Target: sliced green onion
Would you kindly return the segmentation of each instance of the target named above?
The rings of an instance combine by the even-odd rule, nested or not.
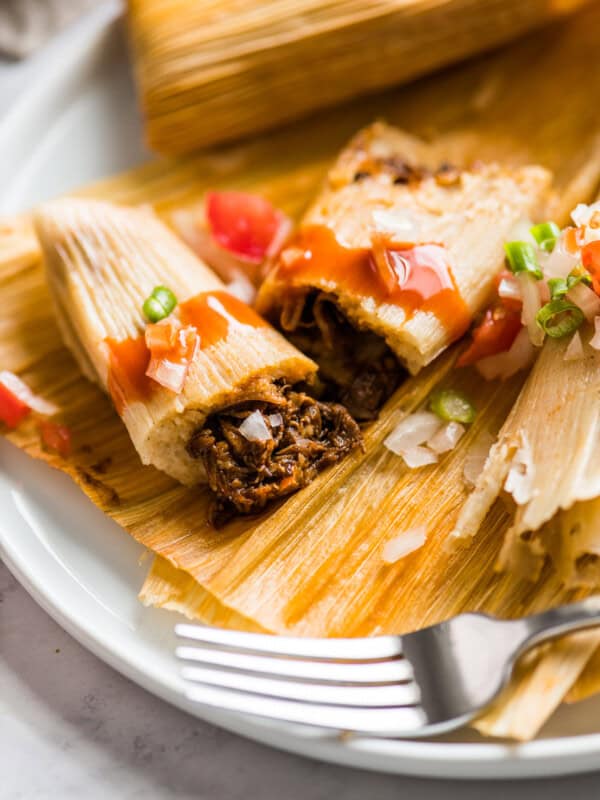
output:
[[[177,305],[177,299],[171,290],[163,286],[158,286],[153,289],[151,294],[145,301],[142,308],[144,314],[149,321],[155,323],[167,317]]]
[[[548,285],[550,292],[552,300],[559,298],[565,295],[569,289],[568,281],[564,278],[559,277],[557,278],[552,278],[548,280]]]
[[[504,246],[510,270],[514,274],[527,273],[538,280],[542,278],[543,274],[538,262],[534,246],[528,242],[518,241],[514,241],[508,243]]]
[[[433,412],[444,421],[451,421],[469,424],[474,421],[476,414],[476,410],[467,397],[461,392],[454,390],[444,389],[436,392],[430,397],[430,407]]]
[[[570,273],[567,278],[552,278],[548,280],[548,286],[550,290],[552,300],[562,297],[575,286],[580,283],[590,286],[591,281],[588,275],[584,274],[578,274]]]
[[[558,225],[551,221],[550,221],[534,225],[530,230],[530,232],[540,247],[542,249],[547,252],[552,252],[560,235],[560,229]]]
[[[536,322],[543,329],[546,334],[552,338],[561,338],[573,332],[580,326],[584,319],[584,315],[581,309],[576,305],[560,297],[558,297],[545,304],[536,315]]]

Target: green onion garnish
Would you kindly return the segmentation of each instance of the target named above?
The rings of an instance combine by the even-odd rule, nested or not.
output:
[[[556,242],[560,234],[560,229],[558,225],[551,221],[532,226],[530,232],[540,247],[542,249],[547,252],[552,252],[556,244]]]
[[[565,278],[552,278],[547,281],[550,291],[552,300],[562,297],[575,286],[580,283],[590,286],[591,280],[587,274],[578,274],[570,273],[565,280]]]
[[[534,246],[528,242],[516,241],[505,244],[505,250],[510,269],[513,274],[527,273],[539,281],[544,276],[538,263]]]
[[[543,329],[546,334],[552,338],[561,338],[573,332],[580,326],[584,319],[584,315],[581,309],[576,305],[559,296],[543,306],[538,312],[536,316],[536,322]]]
[[[433,412],[444,421],[451,421],[469,424],[474,421],[476,414],[476,410],[467,397],[461,392],[455,390],[443,389],[434,393],[430,399],[430,407]]]
[[[156,323],[165,318],[173,311],[177,304],[177,299],[171,290],[163,286],[158,286],[153,289],[151,294],[145,301],[142,308],[144,314],[150,322]]]

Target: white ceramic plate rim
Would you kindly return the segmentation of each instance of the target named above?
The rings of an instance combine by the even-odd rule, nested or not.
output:
[[[0,555],[13,574],[39,604],[65,629],[92,652],[123,674],[156,695],[189,712],[235,732],[277,747],[324,760],[366,768],[407,774],[470,778],[493,777],[531,777],[596,769],[600,752],[600,733],[544,739],[520,745],[508,745],[497,743],[460,743],[366,739],[345,741],[316,739],[302,734],[292,726],[275,726],[258,719],[205,708],[189,702],[182,693],[180,684],[169,679],[167,674],[134,657],[133,652],[119,646],[110,635],[110,629],[91,629],[76,605],[66,603],[59,586],[45,583],[19,549],[19,540],[25,531],[18,523],[6,527],[0,519]],[[15,152],[20,158],[19,166],[23,165],[32,134],[32,122],[50,114],[54,105],[67,102],[72,92],[81,90],[74,77],[89,57],[90,48],[101,47],[114,23],[115,7],[101,19],[93,39],[88,38],[84,44],[74,39],[68,48],[61,51],[61,58],[24,93],[0,126],[0,152]],[[16,161],[12,159],[3,185],[10,186],[11,170]],[[5,202],[0,205],[3,211],[13,210]],[[72,580],[66,572],[64,580]]]

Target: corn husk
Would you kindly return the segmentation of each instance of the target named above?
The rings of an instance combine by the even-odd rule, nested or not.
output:
[[[251,321],[228,322],[225,336],[205,347],[201,341],[190,363],[182,390],[177,393],[154,382],[148,395],[128,397],[121,385],[114,388],[113,350],[107,343],[134,342],[143,338],[146,325],[141,306],[156,286],[168,286],[180,302],[170,318],[176,318],[183,302],[209,293],[220,309],[227,296],[224,285],[152,212],[92,201],[66,199],[47,204],[35,213],[35,227],[43,249],[47,276],[63,337],[85,375],[110,392],[143,463],[153,465],[189,486],[206,479],[202,462],[189,456],[186,447],[194,431],[200,428],[210,413],[249,397],[255,380],[263,378],[285,378],[293,383],[307,378],[316,372],[316,365],[236,300]],[[231,318],[231,310],[223,310],[224,319]]]
[[[343,151],[330,171],[325,186],[302,220],[298,236],[307,230],[325,228],[334,232],[336,241],[345,249],[370,249],[378,238],[392,237],[392,241],[434,243],[443,246],[463,307],[457,310],[450,325],[428,309],[417,308],[411,315],[401,306],[351,287],[326,272],[316,278],[276,267],[261,286],[257,303],[259,310],[271,318],[280,315],[289,297],[301,290],[320,290],[332,297],[355,327],[372,331],[385,339],[391,349],[413,374],[429,363],[464,331],[473,315],[478,312],[489,298],[494,280],[504,262],[504,243],[519,220],[535,217],[546,203],[551,177],[545,169],[531,166],[515,169],[480,163],[474,169],[458,164],[451,183],[447,186],[432,175],[417,181],[398,184],[390,173],[389,163],[434,171],[447,161],[444,152],[395,128],[379,123],[362,130]],[[281,256],[281,265],[299,244],[294,239]],[[402,226],[394,234],[394,225],[403,226],[408,223],[415,231],[409,239]],[[357,181],[354,176],[365,171],[370,176]],[[319,257],[317,244],[311,247],[312,257]]]
[[[146,137],[151,147],[164,154],[180,154],[216,142],[266,130],[353,97],[414,78],[436,68],[499,44],[583,5],[583,0],[532,0],[528,3],[454,0],[434,4],[418,0],[399,3],[387,0],[364,3],[348,0],[263,0],[259,3],[245,3],[238,0],[129,0],[129,32],[142,107],[146,120]],[[477,101],[485,104],[490,94],[484,90]]]
[[[600,493],[600,411],[600,355],[586,344],[583,359],[565,362],[564,355],[568,343],[563,340],[547,340],[524,388],[501,431],[474,490],[461,512],[453,536],[458,540],[474,536],[491,506],[502,491],[510,470],[523,466],[523,495],[517,501],[512,524],[507,533],[498,565],[500,569],[511,569],[534,578],[539,574],[549,550],[549,531],[539,531],[560,510],[570,509],[576,502],[596,498]],[[574,543],[552,549],[559,560],[580,557],[579,547],[594,534],[586,528]],[[565,569],[576,569],[572,560],[558,567],[566,579]],[[563,517],[563,523],[568,528],[568,519]]]
[[[48,292],[26,225],[20,250],[12,236],[0,236],[0,285],[6,305],[0,323],[0,364],[18,373],[34,390],[59,405],[61,418],[73,431],[74,455],[66,461],[42,448],[33,418],[7,437],[16,445],[70,474],[97,505],[169,565],[166,600],[214,622],[243,626],[249,618],[260,629],[302,633],[353,634],[408,630],[469,608],[515,617],[584,595],[564,589],[555,573],[545,569],[536,585],[492,570],[509,517],[501,504],[495,504],[471,549],[448,556],[445,546],[467,492],[461,477],[466,453],[485,427],[494,436],[516,398],[522,378],[517,376],[503,386],[488,384],[466,370],[453,378],[477,403],[479,415],[475,426],[441,462],[412,473],[379,444],[403,414],[421,406],[435,384],[447,385],[455,353],[449,353],[402,387],[369,432],[366,455],[356,454],[319,477],[313,485],[263,520],[238,522],[218,533],[206,526],[207,493],[182,487],[152,467],[143,467],[121,423],[102,392],[84,379],[64,347],[50,307]],[[600,173],[594,94],[600,75],[589,69],[589,55],[600,43],[600,10],[595,8],[565,25],[430,82],[318,118],[300,127],[215,154],[205,154],[174,165],[156,163],[86,190],[92,196],[122,203],[152,203],[165,219],[177,208],[194,204],[208,187],[234,187],[263,193],[296,219],[317,190],[329,161],[352,131],[382,113],[412,131],[444,131],[444,144],[451,160],[481,157],[520,164],[538,160],[556,173],[560,199],[552,213],[561,222],[574,203],[591,197]],[[516,711],[523,700],[517,685],[485,730],[522,738],[533,735],[553,710],[559,690],[548,693],[547,675],[538,672],[530,684],[527,725]],[[382,563],[381,545],[418,522],[426,522],[429,536],[424,547],[393,565]],[[559,658],[562,691],[566,692],[584,668],[582,655],[568,646]],[[164,574],[144,595],[161,603]],[[188,588],[197,592],[197,600],[187,605]],[[561,114],[555,114],[556,96],[562,98]],[[486,89],[486,104],[476,99]]]

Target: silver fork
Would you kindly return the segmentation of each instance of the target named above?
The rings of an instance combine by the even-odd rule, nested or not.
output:
[[[176,656],[183,661],[182,675],[188,682],[186,693],[190,699],[213,707],[340,732],[387,737],[426,737],[460,727],[481,713],[498,695],[508,682],[516,660],[531,647],[558,636],[600,624],[600,594],[589,599],[516,620],[502,620],[479,614],[465,614],[408,635],[345,639],[293,638],[241,632],[190,624],[176,625],[176,635],[192,642],[177,647]]]

